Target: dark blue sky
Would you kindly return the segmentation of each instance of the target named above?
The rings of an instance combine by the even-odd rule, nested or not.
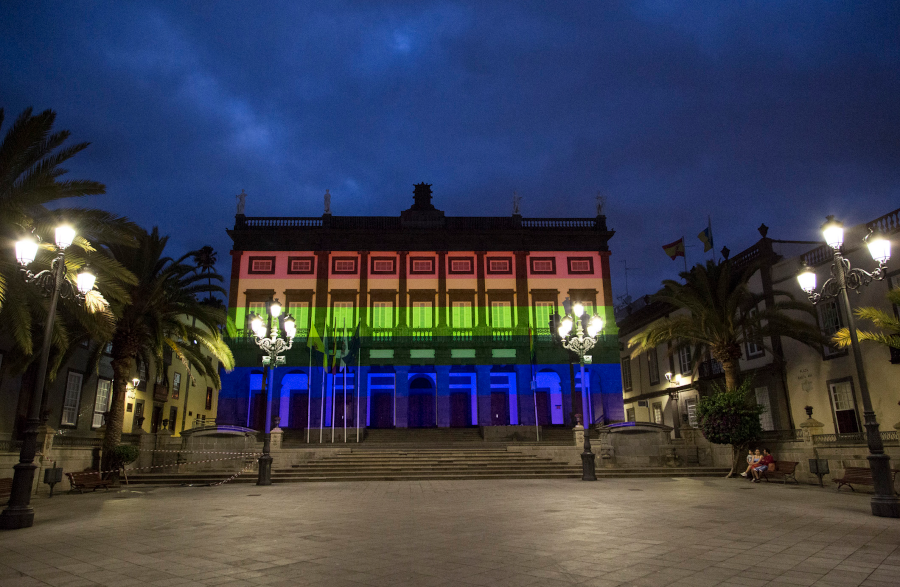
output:
[[[689,263],[703,258],[697,235],[711,215],[717,250],[726,244],[734,253],[752,244],[763,221],[774,238],[814,239],[826,213],[856,224],[900,207],[900,5],[895,2],[462,2],[415,2],[194,2],[96,3],[4,2],[0,22],[0,102],[9,121],[27,106],[58,111],[57,125],[92,146],[73,160],[70,175],[104,181],[109,193],[85,203],[116,211],[171,235],[172,255],[210,243],[219,251],[220,269],[227,277],[235,194],[247,190],[247,215],[321,215],[324,189],[331,189],[334,215],[394,215],[411,204],[413,183],[432,182],[436,205],[452,215],[509,215],[513,190],[519,191],[524,216],[592,216],[597,191],[606,194],[608,223],[618,232],[611,242],[614,294],[624,295],[623,260],[637,269],[628,275],[631,296],[649,293],[683,266],[666,258],[660,246],[686,235]]]

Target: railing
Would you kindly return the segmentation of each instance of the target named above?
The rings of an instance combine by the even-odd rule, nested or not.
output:
[[[469,342],[473,341],[473,329],[453,329],[451,335],[453,342]]]
[[[397,230],[403,227],[401,217],[335,216],[333,217],[240,217],[236,219],[235,229],[278,228],[300,228],[352,230]],[[558,229],[605,230],[605,219],[601,216],[599,222],[597,218],[536,218],[526,219],[511,217],[447,217],[440,221],[450,230],[477,230]]]
[[[492,341],[497,342],[513,342],[514,338],[513,329],[509,329],[493,328],[491,333]]]
[[[866,444],[866,432],[858,432],[856,433],[846,433],[813,435],[812,437],[813,443],[818,445],[839,444]],[[898,443],[898,431],[884,431],[880,433],[883,443]]]
[[[867,228],[875,229],[885,234],[891,234],[900,231],[900,209],[898,209],[885,215],[866,224]]]
[[[739,270],[744,268],[749,265],[760,256],[760,250],[759,246],[754,246],[732,257],[730,263],[733,270]]]
[[[544,228],[556,229],[559,228],[570,229],[574,228],[593,229],[597,227],[597,222],[595,218],[585,219],[571,219],[549,218],[537,218],[533,219],[522,219],[521,224],[523,228],[535,228],[539,229]]]
[[[371,338],[373,342],[391,342],[393,339],[393,329],[373,329],[371,333]]]
[[[431,342],[433,339],[433,329],[411,329],[409,336],[411,341],[416,342]]]
[[[192,422],[192,428],[216,427],[215,418],[208,418],[204,419],[200,418],[194,418]]]
[[[102,439],[98,437],[82,437],[63,435],[56,435],[53,440],[53,448],[60,448],[64,447],[71,448],[100,448],[102,441]]]
[[[291,227],[322,228],[322,217],[258,217],[246,218],[246,217],[236,222],[236,228],[270,228]]]
[[[714,377],[724,374],[724,371],[721,363],[714,359],[709,359],[711,360],[704,361],[699,364],[699,377],[703,378]]]
[[[811,267],[817,266],[824,263],[832,261],[834,256],[834,252],[832,248],[826,244],[818,247],[802,255],[802,259],[805,264]]]
[[[763,431],[759,440],[766,441],[800,442],[804,440],[804,431],[801,429],[793,429],[789,430],[775,430]]]

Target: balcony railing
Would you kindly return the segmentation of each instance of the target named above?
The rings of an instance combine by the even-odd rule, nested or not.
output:
[[[775,430],[763,431],[760,437],[761,441],[799,442],[804,440],[804,431],[801,429],[792,429],[790,430]]]
[[[384,230],[395,231],[403,228],[403,222],[400,217],[331,216],[327,217],[240,217],[236,219],[235,229],[257,229],[284,228],[348,230]],[[447,217],[439,221],[446,229],[457,231],[480,230],[580,230],[606,230],[605,217],[587,218],[524,218],[511,217]]]
[[[433,333],[433,329],[417,328],[415,329],[411,329],[410,332],[409,337],[412,342],[431,342],[434,337]]]
[[[453,329],[451,336],[453,342],[472,342],[474,337],[472,329]]]
[[[812,437],[813,443],[817,445],[837,445],[841,444],[862,445],[867,443],[865,431],[855,433],[845,433],[814,435]],[[898,431],[881,431],[882,443],[894,445],[898,443]]]
[[[371,333],[371,338],[373,342],[391,342],[393,339],[393,329],[373,329]]]
[[[721,363],[714,359],[709,359],[711,360],[704,361],[699,364],[699,378],[709,378],[718,376],[724,374],[724,371]]]
[[[514,334],[513,329],[509,328],[510,329],[493,328],[491,334],[492,341],[497,342],[514,342]]]

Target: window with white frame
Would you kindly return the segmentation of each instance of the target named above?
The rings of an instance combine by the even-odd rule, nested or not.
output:
[[[427,258],[417,258],[412,260],[412,264],[411,268],[413,273],[433,273],[434,269],[433,263],[433,259]]]
[[[648,357],[649,379],[650,385],[657,385],[660,381],[658,358],[658,352],[656,346],[648,351],[647,355]]]
[[[663,424],[663,417],[662,402],[656,402],[652,404],[652,414],[653,422],[657,424]]]
[[[334,259],[334,273],[356,273],[356,259]]]
[[[823,301],[819,303],[818,308],[821,326],[825,335],[829,340],[839,330],[843,327],[842,318],[836,298]],[[843,352],[838,347],[831,345],[825,345],[824,350],[825,357],[830,356]]]
[[[290,271],[293,273],[312,273],[312,259],[291,259],[290,264]]]
[[[394,273],[394,259],[375,259],[373,262],[373,273]]]
[[[511,309],[511,303],[507,301],[495,301],[491,303],[491,324],[493,328],[502,328],[507,329],[512,328]]]
[[[450,264],[450,273],[472,273],[472,260],[469,258],[463,258],[461,259],[451,259]]]
[[[416,329],[428,329],[432,328],[432,303],[421,301],[419,302],[413,302],[412,327]]]
[[[691,397],[686,399],[685,404],[686,408],[686,412],[688,416],[688,422],[691,427],[695,429],[698,425],[697,408],[697,397]]]
[[[294,319],[297,330],[307,329],[309,322],[309,302],[289,302],[288,304],[287,313]]]
[[[342,302],[334,302],[333,307],[333,320],[332,322],[333,328],[340,329],[347,328],[351,328],[355,326],[354,319],[354,303],[351,301],[344,301]]]
[[[79,407],[83,378],[82,374],[69,371],[67,379],[61,421],[61,425],[73,426],[77,424],[78,411]]]
[[[373,327],[376,329],[388,329],[393,328],[393,302],[373,302]]]
[[[535,328],[540,329],[549,329],[550,317],[555,313],[555,303],[551,301],[539,301],[535,303]]]
[[[754,322],[758,314],[758,308],[752,308],[747,312],[748,326],[745,332],[746,348],[747,358],[756,358],[764,355],[764,349],[762,337],[758,327]]]
[[[464,301],[457,301],[452,302],[451,311],[451,327],[459,329],[471,329],[473,323],[472,306],[472,302]]]
[[[502,259],[489,259],[488,266],[488,271],[491,273],[511,273],[510,259],[500,258]]]
[[[625,357],[621,359],[621,367],[623,383],[623,387],[625,391],[631,391],[633,388],[631,368],[631,357]]]
[[[633,408],[628,408],[626,411],[626,421],[629,422],[635,422],[636,420],[635,409]]]
[[[764,410],[759,417],[762,429],[766,431],[775,429],[774,421],[771,409],[771,403],[769,393],[767,386],[755,387],[755,392],[757,404],[763,406]]]
[[[98,428],[103,425],[105,417],[104,414],[109,410],[111,399],[111,386],[112,382],[108,379],[100,379],[98,382],[93,415],[92,428]]]
[[[268,273],[273,271],[273,267],[274,263],[272,259],[253,259],[251,263],[251,272],[258,273]]]
[[[837,431],[839,433],[858,433],[860,429],[852,383],[849,379],[844,381],[829,382],[828,385]]]
[[[678,354],[680,373],[685,376],[689,376],[692,372],[691,365],[691,352],[690,347],[684,346],[679,349]]]

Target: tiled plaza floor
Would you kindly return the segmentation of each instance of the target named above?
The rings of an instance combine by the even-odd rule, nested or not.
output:
[[[596,481],[465,481],[290,484],[264,488],[238,484],[199,488],[146,488],[35,499],[37,518],[34,528],[0,533],[0,586],[27,585],[287,585],[360,586],[517,585],[654,586],[671,585],[900,585],[900,520],[871,517],[868,497],[813,487],[788,487],[719,479],[632,479]]]

